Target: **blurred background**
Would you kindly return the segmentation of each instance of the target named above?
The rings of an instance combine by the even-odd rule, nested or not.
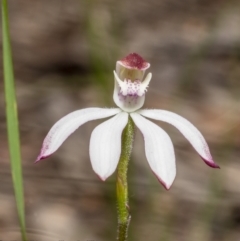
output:
[[[10,24],[13,52],[20,125],[25,193],[26,214],[29,239],[39,241],[56,241],[115,240],[117,223],[115,196],[115,174],[104,183],[98,180],[91,167],[88,148],[91,132],[100,121],[95,121],[86,124],[73,134],[54,155],[37,165],[33,164],[39,152],[43,140],[49,129],[58,119],[74,110],[90,107],[115,107],[112,97],[113,91],[113,71],[116,61],[124,57],[131,52],[137,52],[150,63],[153,76],[146,98],[145,107],[167,109],[183,116],[193,123],[202,132],[208,143],[215,161],[220,165],[222,169],[211,169],[203,162],[183,136],[172,126],[157,121],[169,134],[174,144],[177,164],[177,177],[171,189],[167,191],[160,185],[148,166],[144,152],[142,135],[137,131],[129,173],[130,203],[132,218],[129,231],[129,240],[168,241],[240,241],[240,165],[239,161],[240,149],[240,2],[229,0],[150,0],[146,1],[80,0],[9,0]],[[1,240],[20,240],[20,235],[11,179],[6,131],[3,80],[0,84],[0,236]],[[0,68],[2,80],[2,62]]]

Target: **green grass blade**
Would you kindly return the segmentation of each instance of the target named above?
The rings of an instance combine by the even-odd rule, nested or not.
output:
[[[5,93],[6,109],[7,125],[8,139],[11,164],[12,177],[13,181],[15,195],[18,213],[22,234],[22,238],[24,241],[26,240],[25,221],[24,202],[23,185],[22,175],[21,156],[20,149],[19,132],[18,125],[17,106],[15,94],[14,77],[13,68],[10,39],[8,17],[8,11],[7,0],[2,0],[2,14],[3,48],[4,81]]]

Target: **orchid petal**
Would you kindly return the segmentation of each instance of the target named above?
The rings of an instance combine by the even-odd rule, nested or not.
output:
[[[187,120],[184,118],[172,112],[167,111],[163,110],[140,110],[138,113],[148,118],[149,118],[166,122],[176,127],[184,136],[190,143],[202,158],[205,162],[205,163],[211,167],[215,168],[219,168],[219,167],[213,160],[212,156],[211,156],[209,148],[206,141],[202,135],[196,127]]]
[[[115,170],[117,167],[121,152],[121,138],[122,132],[126,125],[128,121],[128,114],[125,112],[123,112],[118,114],[112,118],[106,121],[99,125],[93,130],[90,141],[90,158],[93,169],[103,181],[107,179]]]
[[[87,109],[78,110],[71,113],[67,115],[62,118],[57,122],[54,125],[50,130],[44,140],[41,151],[36,161],[37,162],[48,157],[50,155],[54,153],[62,144],[68,137],[71,134],[78,128],[83,124],[89,121],[104,118],[115,115],[116,114],[120,112],[121,112],[121,110],[117,108],[112,109],[94,108],[85,108]]]
[[[145,143],[145,151],[147,159],[151,169],[166,189],[170,188],[175,178],[176,174],[175,157],[173,145],[171,140],[167,133],[157,125],[146,119],[137,113],[130,113],[131,116],[134,122],[143,134]]]

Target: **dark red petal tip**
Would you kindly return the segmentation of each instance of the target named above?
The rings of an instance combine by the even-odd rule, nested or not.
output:
[[[215,163],[210,162],[206,161],[204,162],[209,166],[213,168],[217,168],[220,169],[220,166]]]
[[[48,158],[50,155],[45,156],[41,156],[41,153],[37,158],[35,162],[34,161],[35,164],[44,159]]]
[[[163,181],[159,178],[157,178],[158,180],[167,191],[169,190],[171,186],[168,185]]]
[[[156,173],[152,171],[154,175],[155,175],[158,180],[167,191],[171,188],[172,184],[171,185],[167,185],[166,182],[163,181]]]
[[[144,60],[141,56],[136,53],[131,53],[128,55],[120,61],[124,65],[127,67],[132,68],[140,69],[140,70],[148,68],[150,64]]]
[[[211,161],[205,159],[201,157],[205,163],[209,166],[213,168],[216,168],[220,169],[220,166],[216,164],[213,160],[209,160]]]
[[[107,178],[103,177],[101,177],[101,176],[97,174],[97,176],[101,181],[105,182]]]

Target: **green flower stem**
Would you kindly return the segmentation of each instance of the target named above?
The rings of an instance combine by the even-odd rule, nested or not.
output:
[[[14,78],[12,57],[9,31],[8,12],[7,0],[2,0],[2,26],[3,48],[4,86],[5,88],[6,112],[7,124],[7,128],[9,148],[11,163],[11,167],[13,183],[18,214],[21,228],[22,236],[22,240],[26,241],[25,220],[24,206],[23,185],[22,174],[21,157],[20,150],[19,131],[18,126],[17,105],[15,93]]]
[[[131,217],[130,214],[129,210],[128,197],[128,187],[127,176],[128,166],[133,145],[134,135],[134,124],[131,118],[129,116],[129,120],[126,127],[125,128],[122,135],[122,147],[120,159],[117,170],[117,182],[116,186],[117,194],[118,219],[118,227],[117,240],[120,241],[126,241],[127,239],[128,229]]]

